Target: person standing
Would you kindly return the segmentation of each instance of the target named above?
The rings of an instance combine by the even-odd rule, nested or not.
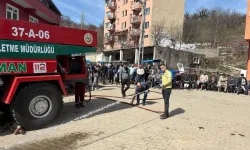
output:
[[[126,62],[125,64],[124,62],[123,67],[120,67],[119,72],[119,77],[121,84],[121,89],[122,97],[125,98],[126,96],[126,92],[130,87],[130,76],[129,69]],[[125,87],[126,84],[126,89]]]
[[[99,74],[100,76],[99,69],[97,66],[94,66],[93,73],[94,80],[92,86],[92,91],[96,90],[94,89],[96,88],[98,90]]]
[[[145,72],[145,82],[149,81],[148,80],[148,78],[150,74],[151,65],[149,63],[145,66],[144,70]]]
[[[123,65],[121,61],[120,64],[119,63],[116,67],[116,84],[117,84],[121,83],[118,81],[120,81],[119,76],[119,71],[122,66],[123,68]]]
[[[137,70],[137,77],[136,82],[144,82],[145,80],[144,75],[145,77],[145,72],[143,68],[142,64],[140,64],[138,69]]]
[[[109,83],[112,84],[113,84],[114,80],[114,72],[115,68],[113,64],[111,62],[109,69]]]
[[[163,73],[162,78],[162,93],[164,101],[164,112],[160,117],[161,119],[165,119],[169,117],[170,116],[169,113],[169,101],[172,90],[172,73],[168,70],[167,69],[165,65],[161,65],[161,69]]]
[[[172,88],[176,89],[175,88],[175,83],[174,85],[175,81],[174,82],[176,71],[174,69],[170,68],[169,72],[170,71],[172,75]]]
[[[135,74],[136,70],[135,69],[134,64],[131,64],[130,68],[129,66],[130,74],[130,82],[133,83],[134,83],[135,78]]]

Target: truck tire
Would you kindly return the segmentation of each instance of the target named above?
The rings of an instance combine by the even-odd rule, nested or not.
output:
[[[61,93],[56,86],[53,85],[48,83],[34,83],[26,86],[19,90],[19,92],[15,95],[14,100],[10,107],[12,116],[15,121],[20,125],[27,130],[33,130],[40,129],[45,127],[61,112],[63,105],[62,95]]]

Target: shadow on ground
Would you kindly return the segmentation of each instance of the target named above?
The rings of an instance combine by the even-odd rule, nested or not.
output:
[[[170,115],[171,117],[185,113],[185,110],[181,108],[179,108],[172,110],[170,113]]]
[[[94,99],[87,103],[86,102],[86,107],[78,109],[75,108],[75,103],[73,102],[69,102],[64,104],[64,108],[60,116],[52,125],[53,126],[69,122],[81,117],[85,116],[87,116],[81,119],[83,119],[90,118],[95,116],[103,114],[117,111],[125,109],[131,108],[132,106],[121,103],[115,105],[104,109],[102,110],[99,109],[101,109],[117,102],[103,99]],[[96,110],[101,110],[97,112],[90,114],[91,112],[98,111]],[[90,115],[88,115],[89,113]]]
[[[48,126],[48,128],[51,127],[67,123],[68,122],[69,122],[76,120],[74,119],[81,120],[80,117],[87,116],[81,119],[85,119],[99,115],[112,112],[118,111],[123,109],[127,109],[132,107],[133,106],[121,103],[115,105],[101,110],[100,109],[106,106],[108,106],[117,102],[104,99],[94,99],[87,103],[86,102],[86,107],[78,109],[75,108],[75,104],[74,101],[64,103],[64,107],[59,117],[53,122]],[[10,126],[6,126],[8,127],[0,127],[0,136],[4,136],[7,135],[12,134],[10,131]],[[90,114],[92,112],[97,111],[98,110],[100,111]]]
[[[146,101],[146,105],[152,105],[157,103],[159,102],[153,101]]]

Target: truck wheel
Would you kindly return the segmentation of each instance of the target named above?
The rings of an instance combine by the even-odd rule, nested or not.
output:
[[[49,124],[57,115],[61,112],[63,104],[61,92],[54,85],[46,83],[33,83],[35,84],[30,84],[19,90],[19,91],[16,95],[12,104],[11,105],[11,112],[13,117],[15,121],[23,127],[28,130],[33,130],[42,128]]]

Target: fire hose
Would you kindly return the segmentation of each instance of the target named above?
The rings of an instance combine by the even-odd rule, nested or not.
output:
[[[99,95],[92,95],[91,92],[91,88],[89,85],[87,88],[87,92],[90,94],[86,95],[85,96],[85,97],[89,97],[85,99],[86,102],[90,102],[92,98],[93,97],[98,98],[102,98],[113,101],[118,101],[110,98],[122,98],[118,96]],[[137,106],[132,103],[121,101],[120,101],[121,103],[129,105],[138,107],[138,108],[146,110],[151,112],[158,113],[163,113],[163,111],[159,111],[150,109],[145,107],[139,106]],[[134,96],[132,98],[132,100],[138,95],[142,94],[146,92],[149,92],[149,91],[150,90],[147,90],[143,91],[139,93],[129,95],[124,98],[129,99],[130,96]],[[156,98],[146,99],[149,100],[159,100],[163,98],[161,96],[160,98]],[[154,93],[161,94],[160,92],[152,91],[150,91],[150,92]]]

